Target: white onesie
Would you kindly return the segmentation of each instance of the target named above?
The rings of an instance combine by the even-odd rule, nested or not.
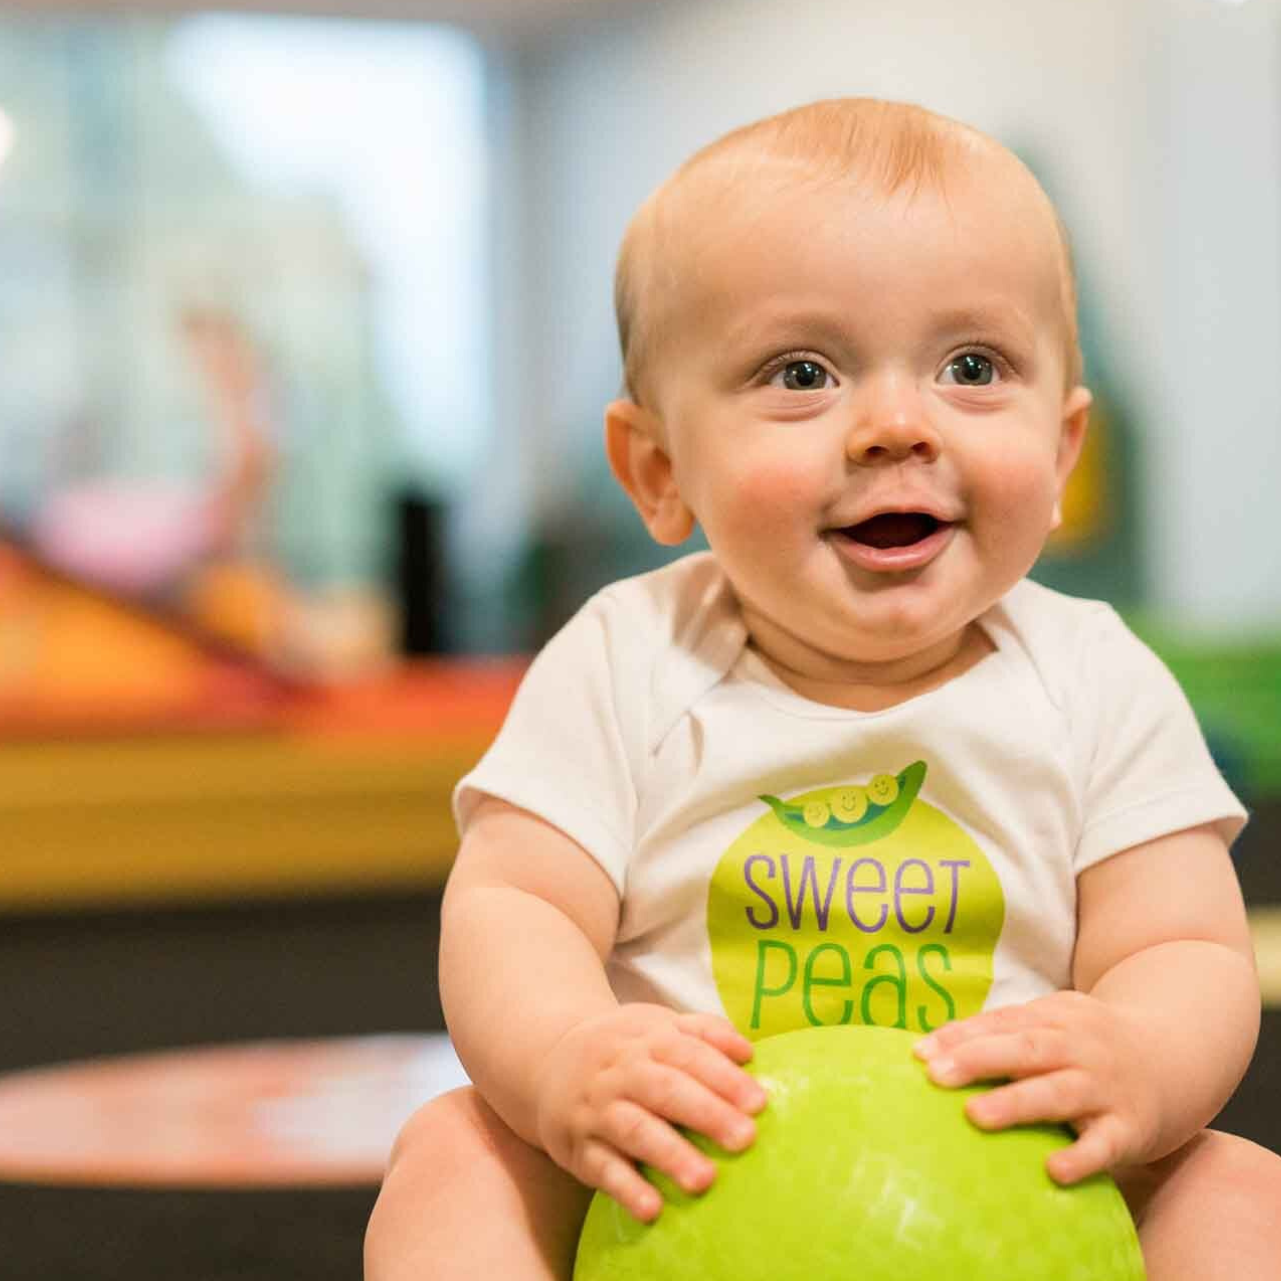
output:
[[[1077,874],[1102,859],[1160,835],[1212,821],[1231,842],[1246,814],[1215,768],[1186,699],[1166,668],[1105,603],[1072,599],[1026,580],[978,620],[995,650],[959,678],[890,709],[866,714],[815,703],[786,687],[751,647],[727,580],[710,553],[699,553],[652,573],[616,583],[595,595],[535,658],[493,747],[454,792],[455,815],[461,832],[486,793],[539,815],[579,843],[609,875],[622,897],[621,922],[608,973],[618,998],[723,1013],[752,1038],[810,1025],[850,1022],[928,1030],[945,1021],[1071,986]]]

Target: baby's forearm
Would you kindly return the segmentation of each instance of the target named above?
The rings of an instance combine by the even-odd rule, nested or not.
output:
[[[1179,940],[1148,947],[1121,960],[1098,979],[1089,995],[1142,1016],[1151,1034],[1149,1063],[1161,1117],[1149,1159],[1157,1159],[1176,1149],[1212,1120],[1241,1081],[1256,1045],[1260,1019],[1258,979],[1252,960],[1226,945],[1202,940]]]
[[[473,887],[447,898],[442,929],[440,983],[442,1002],[453,1042],[474,1083],[507,1124],[525,1140],[538,1146],[535,1085],[539,1069],[550,1049],[573,1026],[618,1004],[607,982],[602,961],[586,935],[561,911],[537,896],[514,887]]]

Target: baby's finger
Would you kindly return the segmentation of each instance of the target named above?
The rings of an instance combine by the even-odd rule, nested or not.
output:
[[[739,1032],[725,1019],[711,1014],[687,1014],[679,1017],[677,1023],[681,1030],[691,1033],[705,1041],[738,1063],[748,1063],[753,1055],[753,1046],[750,1040]]]
[[[1112,1169],[1121,1163],[1123,1154],[1122,1134],[1116,1118],[1104,1116],[1083,1128],[1075,1144],[1054,1153],[1047,1159],[1046,1168],[1052,1179],[1063,1185],[1070,1185],[1101,1171]]]
[[[704,1135],[728,1151],[742,1151],[755,1139],[755,1126],[751,1118],[689,1073],[657,1061],[650,1061],[641,1067],[629,1082],[628,1093],[631,1100],[658,1116]]]
[[[1046,1073],[1070,1066],[1075,1062],[1074,1046],[1063,1031],[1043,1025],[1028,1027],[1018,1031],[975,1038],[940,1051],[927,1060],[929,1074],[936,1083],[948,1086],[958,1086],[976,1081],[1009,1078],[1017,1079]]]
[[[951,1051],[956,1047],[969,1041],[988,1036],[1012,1033],[1042,1022],[1036,1002],[1006,1006],[945,1024],[915,1043],[913,1048],[918,1057],[928,1060]]]
[[[662,1210],[662,1198],[657,1188],[642,1176],[633,1164],[605,1143],[590,1141],[584,1145],[580,1161],[571,1173],[589,1187],[596,1188],[608,1195],[641,1222],[652,1222]]]
[[[1010,1126],[1046,1122],[1065,1122],[1089,1115],[1098,1104],[1093,1077],[1080,1069],[1071,1069],[1033,1077],[969,1098],[964,1110],[973,1123],[986,1130],[999,1130]]]
[[[695,1194],[704,1191],[715,1178],[716,1168],[712,1160],[658,1116],[627,1100],[617,1100],[603,1117],[602,1134],[617,1150],[666,1174],[687,1193]]]
[[[765,1106],[766,1094],[763,1086],[745,1070],[729,1060],[717,1047],[694,1036],[686,1036],[668,1045],[657,1047],[654,1054],[657,1060],[689,1075],[742,1111],[753,1115]]]

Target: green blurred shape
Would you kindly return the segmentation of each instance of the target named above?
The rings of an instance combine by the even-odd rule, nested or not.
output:
[[[1281,636],[1238,639],[1230,635],[1194,634],[1149,614],[1130,613],[1125,620],[1166,662],[1186,692],[1228,781],[1252,804],[1262,800],[1281,800]]]

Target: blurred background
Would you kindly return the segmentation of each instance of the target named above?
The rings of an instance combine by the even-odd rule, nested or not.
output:
[[[608,476],[599,442],[601,410],[620,382],[611,300],[615,248],[636,205],[691,151],[736,124],[819,97],[860,93],[912,100],[978,126],[1012,147],[1039,176],[1070,227],[1081,285],[1083,346],[1098,413],[1059,536],[1035,572],[1052,586],[1113,601],[1183,680],[1222,768],[1254,813],[1237,851],[1270,1004],[1281,999],[1281,377],[1281,0],[1106,0],[885,4],[848,0],[392,0],[203,8],[80,2],[0,6],[0,992],[0,1068],[14,1073],[87,1059],[272,1040],[381,1038],[395,1052],[442,1026],[434,976],[439,891],[454,850],[447,795],[496,729],[527,655],[603,583],[664,560]],[[55,1159],[5,1149],[0,1123],[0,1233],[21,1277],[354,1277],[374,1184],[351,1165],[249,1191],[237,1177],[149,1179],[84,1150]],[[1281,1012],[1268,1014],[1256,1066],[1219,1124],[1281,1148]],[[276,1087],[275,1099],[341,1100],[390,1078],[334,1064]],[[419,1058],[366,1131],[368,1149],[431,1076]],[[75,1089],[59,1103],[81,1135],[94,1125]]]

